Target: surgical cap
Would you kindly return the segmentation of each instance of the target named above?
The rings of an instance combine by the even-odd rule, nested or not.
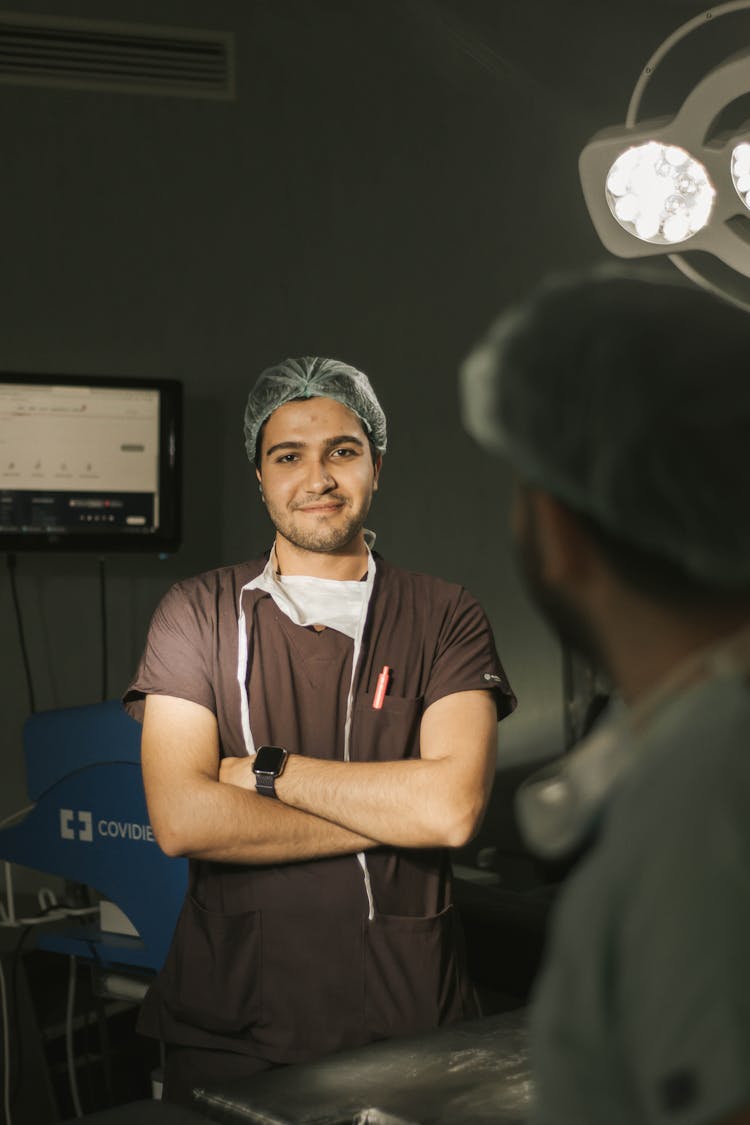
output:
[[[642,269],[610,267],[548,280],[525,302],[502,315],[461,366],[462,407],[466,428],[487,449],[507,455],[525,482],[545,490],[625,542],[672,563],[688,575],[714,588],[738,589],[750,583],[750,320],[748,313],[698,287]]]
[[[380,453],[385,452],[387,443],[386,418],[366,375],[353,367],[335,359],[315,357],[304,357],[297,359],[287,359],[277,365],[267,368],[260,374],[249,395],[244,416],[245,447],[250,461],[256,461],[258,435],[264,423],[277,408],[295,399],[321,397],[334,399],[352,411],[360,419],[374,448]]]

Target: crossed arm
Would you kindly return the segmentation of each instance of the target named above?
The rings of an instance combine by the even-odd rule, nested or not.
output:
[[[142,767],[150,818],[158,843],[167,854],[236,863],[269,864],[353,853],[383,844],[407,847],[458,846],[469,841],[481,824],[494,776],[496,747],[496,708],[490,692],[472,691],[446,696],[430,706],[422,717],[420,759],[373,763],[327,761],[290,754],[284,774],[277,781],[278,802],[256,794],[251,758],[229,758],[220,763],[218,731],[214,714],[202,706],[170,696],[147,697],[142,740]]]

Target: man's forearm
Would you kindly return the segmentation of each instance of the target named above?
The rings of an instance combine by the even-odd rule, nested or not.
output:
[[[379,762],[320,761],[293,755],[276,785],[280,798],[288,805],[334,821],[344,828],[395,847],[463,847],[473,837],[481,824],[494,777],[497,746],[497,714],[494,700],[487,692],[470,691],[442,697],[425,710],[420,727],[420,758]]]
[[[362,833],[385,844],[404,847],[462,846],[474,834],[473,816],[465,816],[465,803],[444,763],[420,759],[373,763],[324,761],[292,755],[281,777],[276,780],[276,789],[281,801],[297,810],[335,821],[343,829]]]
[[[188,790],[175,794],[171,809],[156,835],[161,847],[170,854],[220,862],[257,865],[293,862],[355,853],[376,846],[374,841],[320,817],[292,808],[248,790],[208,780],[191,783]]]

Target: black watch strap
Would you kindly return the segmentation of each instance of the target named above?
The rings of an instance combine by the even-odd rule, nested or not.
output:
[[[262,773],[256,772],[256,791],[262,795],[278,799],[275,787],[275,773]]]

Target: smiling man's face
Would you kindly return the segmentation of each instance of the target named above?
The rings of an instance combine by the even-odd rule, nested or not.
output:
[[[334,399],[316,397],[285,404],[273,412],[263,428],[257,472],[269,515],[280,536],[299,549],[319,553],[334,553],[346,551],[361,533],[377,485],[381,462],[379,455],[374,464],[366,434],[359,417]]]

